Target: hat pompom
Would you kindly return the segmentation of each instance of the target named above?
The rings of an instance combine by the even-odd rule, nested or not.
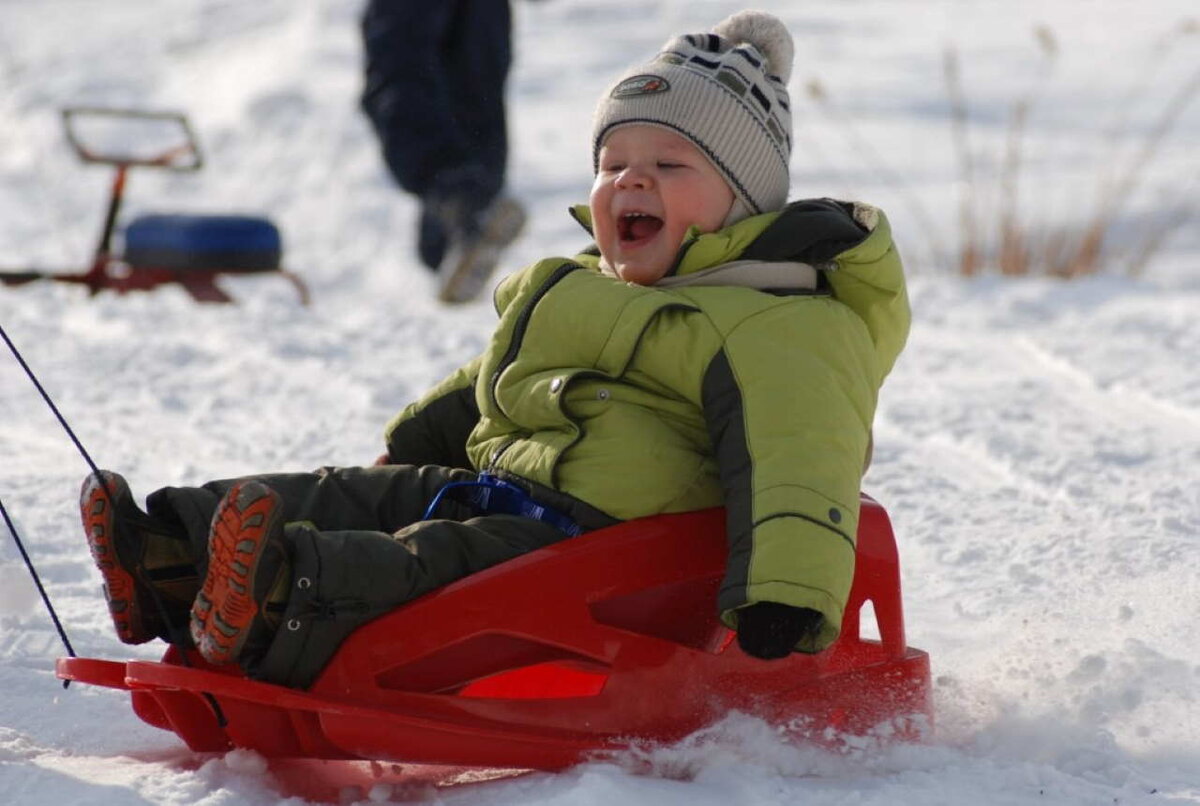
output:
[[[765,11],[745,10],[736,13],[714,26],[712,32],[736,44],[747,43],[754,45],[767,61],[768,71],[778,76],[785,85],[790,79],[793,65],[794,45],[790,32],[781,20]]]

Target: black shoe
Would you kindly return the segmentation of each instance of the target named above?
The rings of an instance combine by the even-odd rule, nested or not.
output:
[[[134,503],[128,484],[120,475],[109,470],[87,476],[81,490],[81,515],[86,537],[95,563],[104,578],[104,591],[118,637],[126,644],[142,644],[156,637],[171,639],[186,620],[187,606],[199,588],[198,571],[190,555],[186,539],[172,535]]]

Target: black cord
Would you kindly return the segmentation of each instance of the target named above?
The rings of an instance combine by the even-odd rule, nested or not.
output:
[[[105,491],[110,507],[115,506],[115,497],[109,484],[89,454],[4,329],[0,324],[0,336],[71,440]],[[21,553],[70,657],[76,656],[52,604],[6,510],[0,501],[0,511]],[[164,604],[157,590],[153,585],[149,585],[150,592],[161,617],[168,628],[171,638],[177,640],[180,636],[180,628],[176,627],[168,615]],[[228,721],[212,693],[202,692],[212,709],[220,727],[224,728]],[[192,667],[185,648],[180,643],[180,656],[184,667]],[[70,680],[63,680],[63,687],[68,688]]]
[[[57,419],[93,473],[100,478],[100,470],[54,403],[5,331],[2,325],[0,325],[0,335],[18,362],[45,402]],[[109,498],[112,499],[111,492],[105,484],[105,490],[110,493]]]
[[[85,448],[68,422],[42,385],[22,355],[4,329],[4,325],[0,325],[0,338],[4,338],[5,343],[29,379],[48,406],[72,442],[89,467],[106,494],[110,505],[116,502],[116,498],[113,494],[113,488],[108,485],[108,481],[101,472]],[[29,570],[30,576],[34,578],[34,583],[42,595],[42,600],[50,614],[50,619],[54,619],[54,626],[59,630],[59,636],[67,650],[67,656],[76,657],[64,629],[46,591],[42,586],[42,580],[38,578],[36,570],[17,533],[17,529],[13,527],[12,522],[4,508],[4,504],[0,503],[0,512],[4,513],[4,519],[22,556],[25,560],[25,565]],[[179,656],[183,666],[191,667],[192,663],[187,654],[181,632],[182,628],[177,626],[167,613],[167,608],[154,585],[148,585],[150,594],[167,629],[170,638],[169,642],[178,645],[180,649]],[[228,722],[216,698],[210,692],[200,692],[208,703],[217,721],[218,726],[224,728]],[[61,682],[64,688],[71,684],[71,680],[65,680]]]
[[[64,628],[43,585],[32,561],[6,508],[0,498],[0,513],[21,555],[56,629],[69,657],[75,658],[76,654],[71,644]],[[70,680],[63,679],[63,689],[69,686]]]
[[[67,652],[69,657],[77,657],[63,626],[45,588],[8,512],[0,499],[0,513],[20,553]],[[95,464],[66,422],[1,325],[0,335],[20,365],[54,413],[91,468],[98,474]],[[63,688],[67,689],[71,680],[63,679]]]

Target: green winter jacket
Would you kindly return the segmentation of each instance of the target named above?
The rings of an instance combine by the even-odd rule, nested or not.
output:
[[[885,217],[875,207],[809,199],[710,234],[689,233],[668,276],[651,288],[628,284],[603,271],[594,249],[572,259],[548,258],[506,278],[495,293],[500,322],[486,351],[395,417],[385,434],[392,461],[492,469],[580,499],[613,518],[626,519],[725,505],[730,559],[717,602],[724,622],[735,627],[737,609],[763,600],[814,609],[826,616],[822,633],[801,651],[818,651],[837,638],[853,574],[861,476],[879,387],[902,349],[909,327],[909,311],[900,261]],[[585,205],[573,212],[590,229]]]

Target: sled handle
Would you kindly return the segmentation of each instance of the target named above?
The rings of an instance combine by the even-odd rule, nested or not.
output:
[[[61,109],[64,131],[69,144],[82,162],[114,165],[120,167],[138,166],[159,168],[174,171],[197,171],[203,166],[203,159],[195,133],[186,115],[176,112],[83,106],[74,106]],[[173,146],[145,156],[136,156],[132,154],[105,153],[89,146],[82,138],[79,129],[79,120],[88,118],[105,118],[117,121],[158,121],[177,125],[183,141]]]

